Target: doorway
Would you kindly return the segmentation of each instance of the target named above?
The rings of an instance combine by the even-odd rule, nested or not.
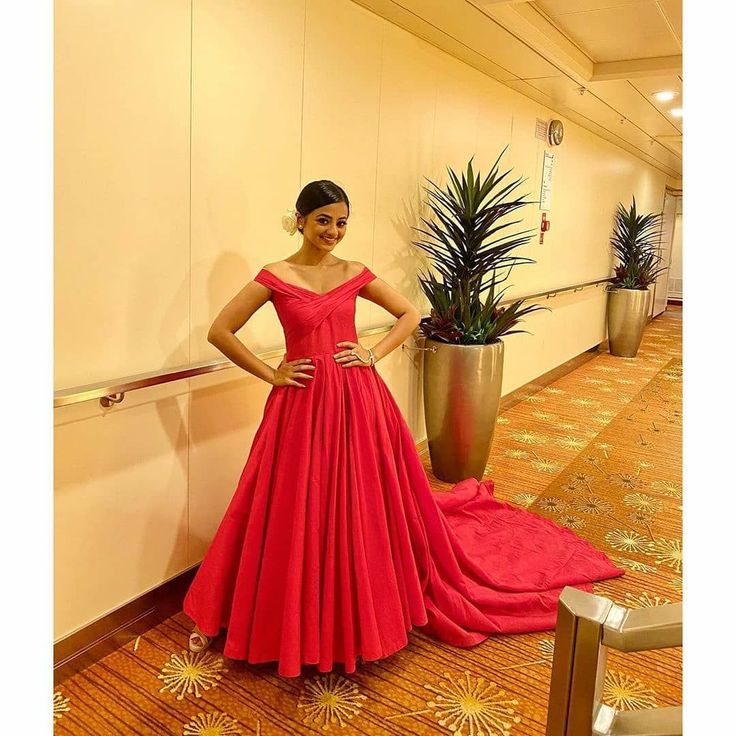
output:
[[[676,284],[676,279],[670,277],[673,265],[681,264],[681,254],[677,253],[673,263],[673,246],[678,220],[682,215],[682,190],[666,187],[663,204],[659,251],[661,258],[660,266],[665,268],[657,278],[653,286],[654,294],[652,301],[651,317],[654,318],[665,311],[670,293],[670,288]],[[681,268],[678,276],[680,288],[676,298],[682,299]]]

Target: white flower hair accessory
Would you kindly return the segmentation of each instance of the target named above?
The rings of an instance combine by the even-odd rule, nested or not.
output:
[[[289,233],[289,235],[293,235],[298,230],[297,221],[297,212],[293,209],[289,209],[286,214],[282,216],[282,225],[283,229]]]

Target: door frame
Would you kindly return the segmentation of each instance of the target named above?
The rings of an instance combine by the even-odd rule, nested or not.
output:
[[[666,270],[657,280],[653,285],[653,290],[650,313],[650,319],[655,317],[654,311],[659,289],[661,289],[660,283],[664,283],[665,297],[664,303],[666,309],[669,279],[669,272],[671,264],[672,254],[672,246],[674,235],[674,226],[676,215],[676,207],[673,216],[673,220],[669,231],[670,235],[670,240],[668,252],[668,259],[666,265]],[[660,230],[660,241],[659,252],[663,251],[663,245],[662,241],[665,231],[665,217],[667,197],[683,198],[683,189],[665,185],[661,209],[662,219]]]

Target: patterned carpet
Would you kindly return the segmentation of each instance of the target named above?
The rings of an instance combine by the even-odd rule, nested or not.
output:
[[[60,685],[53,694],[56,734],[218,736],[319,733],[364,734],[454,734],[458,736],[523,736],[544,734],[547,699],[555,632],[490,638],[473,649],[456,649],[412,631],[409,646],[383,661],[364,663],[357,673],[346,677],[337,671],[324,675],[305,667],[303,678],[278,678],[273,664],[251,665],[221,658],[217,640],[212,651],[193,656],[186,649],[190,622],[180,613]],[[497,496],[559,521],[594,543],[627,569],[626,576],[596,585],[594,591],[628,607],[654,606],[682,600],[682,488],[681,469],[682,409],[681,310],[670,306],[665,314],[649,324],[637,358],[618,358],[603,352],[559,380],[519,402],[500,416],[487,474],[495,479]],[[604,702],[625,710],[681,703],[681,649],[630,654],[610,653],[604,689]]]

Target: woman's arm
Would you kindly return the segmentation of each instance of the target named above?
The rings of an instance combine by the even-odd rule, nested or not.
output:
[[[270,297],[270,289],[255,281],[251,281],[222,309],[210,327],[207,337],[208,342],[212,344],[236,365],[246,371],[272,384],[274,383],[276,370],[260,359],[239,340],[235,334]]]
[[[415,331],[421,320],[422,316],[418,309],[407,299],[381,279],[377,277],[365,285],[360,292],[361,296],[379,305],[396,317],[397,321],[390,330],[372,349],[377,362],[398,347]]]

